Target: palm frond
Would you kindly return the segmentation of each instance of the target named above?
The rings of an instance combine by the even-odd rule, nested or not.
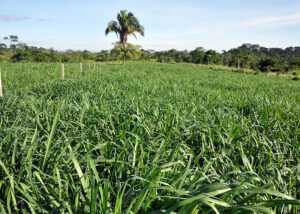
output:
[[[116,21],[112,21],[108,23],[108,26],[105,31],[105,35],[107,35],[111,32],[115,32],[117,35],[117,37],[120,32],[120,28],[119,25]]]
[[[137,37],[135,33],[134,32],[133,30],[131,33],[131,34],[136,40],[137,38]]]
[[[121,10],[119,14],[118,12],[117,18],[120,28],[121,31],[126,31],[127,25],[126,21],[127,19],[127,11],[125,10]]]

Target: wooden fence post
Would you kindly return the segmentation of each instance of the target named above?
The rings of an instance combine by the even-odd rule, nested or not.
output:
[[[64,80],[64,74],[65,76],[64,68],[64,64],[62,62],[62,80]]]
[[[0,70],[0,97],[3,97],[2,86],[1,72],[1,68]]]
[[[80,73],[82,73],[82,63],[80,63]]]

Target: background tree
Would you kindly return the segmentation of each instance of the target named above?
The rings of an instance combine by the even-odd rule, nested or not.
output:
[[[193,63],[200,64],[198,63],[203,63],[204,61],[205,53],[205,49],[203,47],[199,47],[194,50],[190,52],[191,58],[191,62]]]
[[[99,53],[97,53],[96,60],[99,61],[110,61],[111,59],[109,52],[110,51],[105,50],[101,50],[101,52]]]
[[[271,71],[275,71],[278,66],[278,63],[276,59],[272,58],[266,58],[268,59],[261,60],[259,63],[259,69],[263,72],[267,73]]]
[[[117,21],[112,21],[108,23],[108,26],[105,31],[105,35],[107,35],[111,32],[115,32],[118,38],[119,37],[120,38],[120,42],[124,47],[126,50],[127,39],[128,41],[128,35],[131,35],[137,39],[135,32],[137,32],[144,36],[144,27],[140,24],[138,20],[134,15],[134,14],[125,10],[121,10],[118,14],[117,17]],[[123,65],[125,65],[125,54],[123,60]]]
[[[209,50],[205,52],[204,61],[208,63],[206,64],[217,64],[218,62],[218,55],[219,55],[216,51],[212,50]]]
[[[9,37],[6,36],[2,38],[5,40],[6,41],[10,40],[9,39]]]
[[[134,45],[130,43],[128,43],[125,45],[119,42],[117,42],[111,52],[111,53],[115,55],[117,59],[123,59],[123,64],[125,64],[125,59],[136,59],[140,57],[142,55],[141,46],[137,45]]]
[[[9,37],[11,44],[10,46],[12,50],[15,50],[16,49],[16,45],[18,42],[18,36],[14,35],[10,35]]]

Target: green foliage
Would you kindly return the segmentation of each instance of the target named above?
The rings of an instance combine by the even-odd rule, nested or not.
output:
[[[290,62],[291,66],[293,69],[297,69],[300,68],[300,56],[296,57],[291,58]]]
[[[265,48],[258,45],[244,44],[237,48],[232,49],[228,51],[223,51],[221,54],[213,50],[204,51],[206,49],[199,47],[192,51],[177,51],[174,49],[167,51],[154,52],[151,56],[147,55],[148,58],[157,59],[158,62],[190,62],[198,64],[213,64],[236,67],[251,69],[255,70],[255,71],[259,70],[263,72],[268,72],[270,71],[280,73],[286,73],[291,70],[296,70],[300,68],[299,60],[300,56],[300,47],[289,47],[284,50],[279,48]],[[267,64],[272,63],[269,65]]]
[[[16,63],[1,65],[4,97],[0,99],[0,213],[267,213],[299,213],[300,183],[300,153],[299,140],[300,134],[299,83],[286,78],[276,77],[265,78],[261,75],[251,75],[234,73],[229,70],[205,68],[198,66],[161,64],[157,63],[141,63],[129,64],[125,67],[118,65],[105,65],[88,70],[88,65],[83,63],[83,73],[80,74],[78,63],[65,64],[65,81],[60,80],[61,65],[53,63]]]
[[[192,59],[191,61],[192,63],[196,63],[197,64],[202,63],[204,62],[205,52],[204,48],[200,47],[192,51],[191,52],[190,54]]]
[[[277,71],[278,65],[278,61],[277,63],[276,59],[268,58],[267,59],[261,60],[259,63],[259,68],[262,72],[266,72]]]
[[[104,50],[103,50],[99,53],[97,53],[97,55],[96,60],[99,61],[110,61],[111,59],[111,55],[108,51]]]
[[[134,45],[130,43],[127,43],[125,46],[121,43],[119,42],[114,44],[114,48],[111,50],[111,54],[117,59],[123,59],[124,57],[127,59],[139,59],[142,53],[141,48],[142,47],[138,45]]]

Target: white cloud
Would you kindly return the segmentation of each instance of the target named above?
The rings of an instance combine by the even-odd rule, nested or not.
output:
[[[4,21],[5,22],[14,22],[26,20],[30,18],[29,16],[20,16],[10,15],[6,15],[0,14],[0,20]]]
[[[41,22],[47,21],[51,21],[53,19],[47,18],[40,18],[36,19],[36,21]]]
[[[300,13],[298,13],[294,14],[281,16],[271,16],[261,17],[253,19],[247,20],[249,21],[242,22],[242,26],[246,27],[261,26],[266,26],[264,25],[271,26],[280,26],[296,24],[300,24]]]

